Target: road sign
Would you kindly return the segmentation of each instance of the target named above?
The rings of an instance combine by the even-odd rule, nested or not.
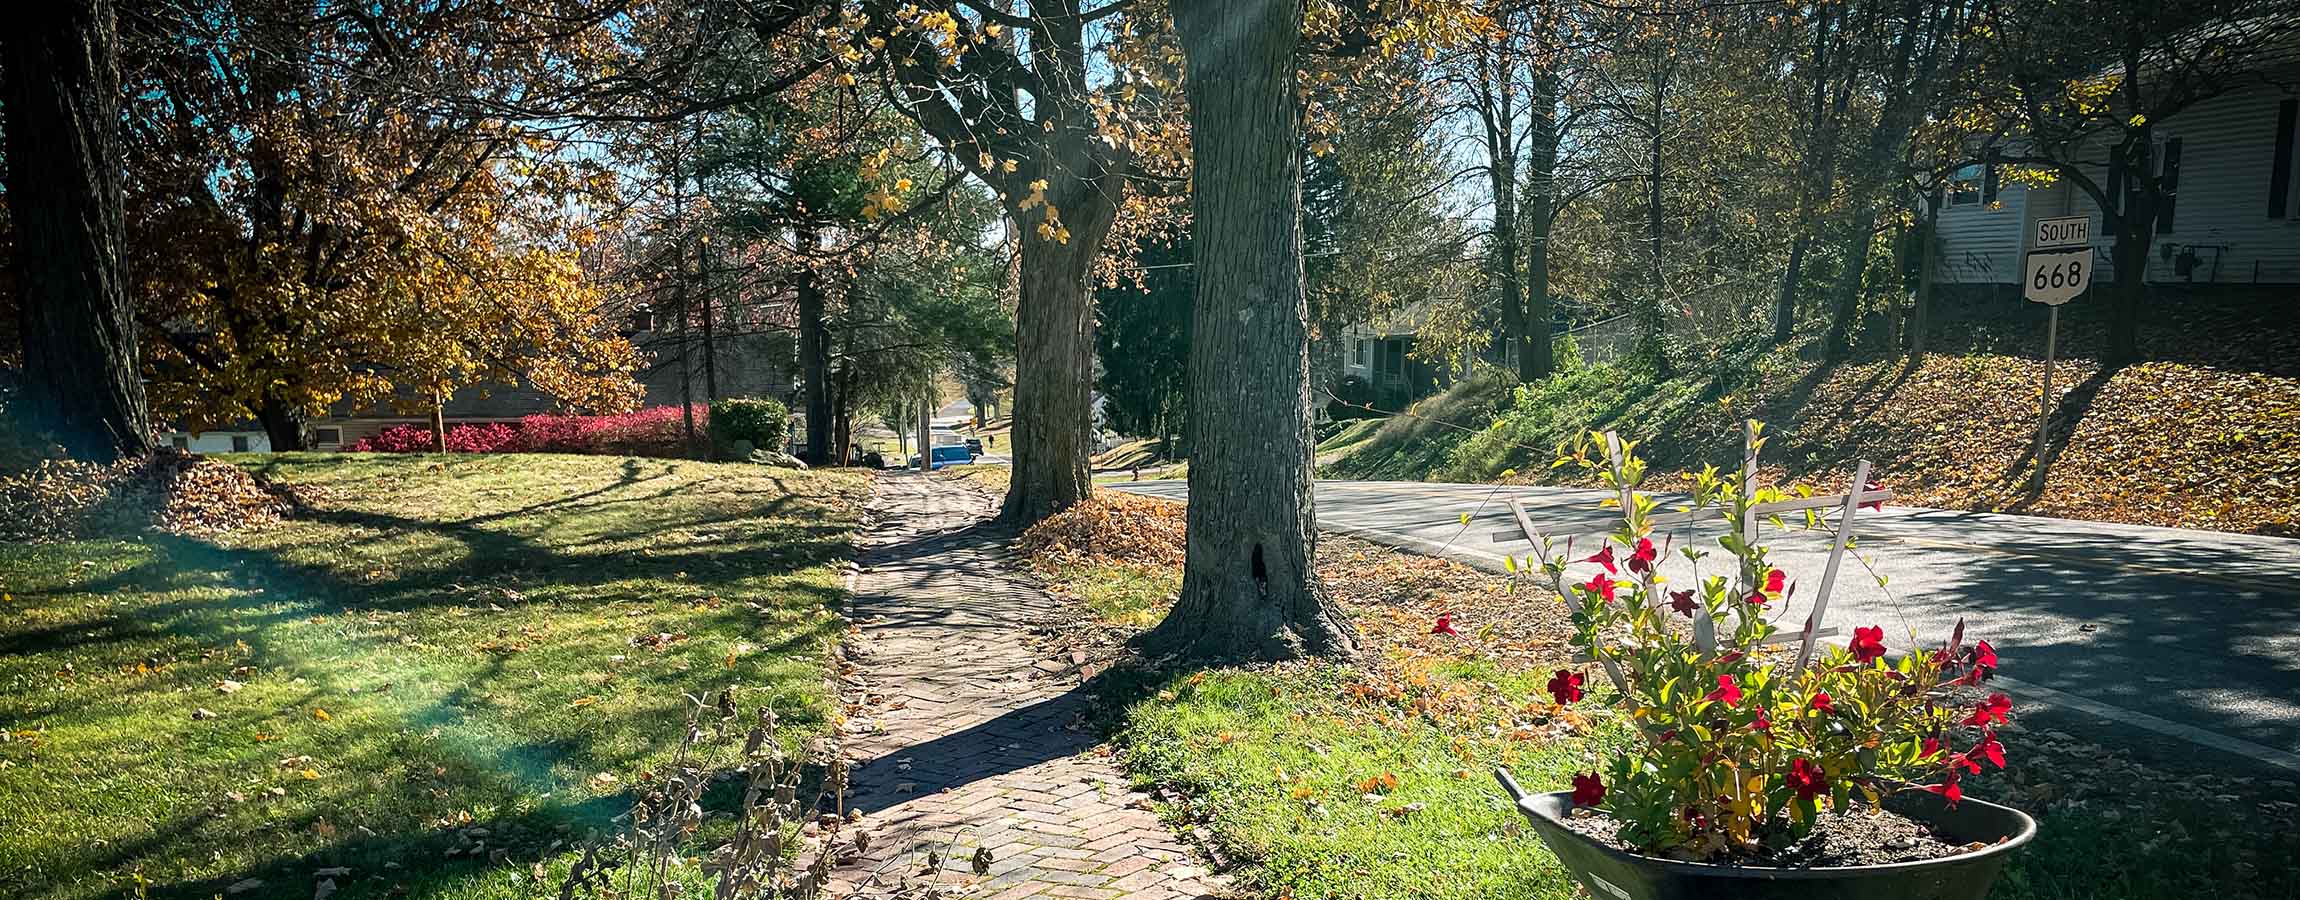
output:
[[[2038,219],[2031,246],[2037,249],[2087,246],[2090,242],[2090,219],[2084,215]]]
[[[2031,250],[2024,256],[2023,285],[2025,299],[2050,306],[2043,370],[2039,421],[2033,450],[2032,491],[2042,491],[2046,470],[2047,433],[2053,404],[2052,385],[2059,306],[2084,293],[2092,279],[2093,251],[2089,243],[2089,220],[2080,216],[2039,220],[2034,244],[2042,249]]]
[[[2028,300],[2054,306],[2064,303],[2083,293],[2089,285],[2092,278],[2093,251],[2088,245],[2077,248],[2033,250],[2026,254],[2023,270],[2024,295]]]

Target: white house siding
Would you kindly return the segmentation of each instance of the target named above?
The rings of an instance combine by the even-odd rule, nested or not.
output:
[[[2008,183],[2001,186],[1994,204],[1972,203],[1946,205],[1939,214],[1940,243],[1936,258],[1936,282],[1956,284],[2009,284],[2017,281],[2023,247],[2029,192],[2024,186]]]
[[[2172,231],[2157,233],[2148,262],[2148,281],[2155,284],[2300,284],[2300,211],[2288,211],[2286,218],[2270,219],[2266,205],[2274,153],[2278,102],[2292,94],[2265,88],[2236,93],[2200,104],[2164,121],[2155,130],[2158,141],[2181,139],[2181,157]],[[2108,256],[2114,239],[2106,233],[2098,207],[2084,191],[2064,182],[2032,191],[2008,184],[2000,195],[2003,209],[1989,210],[1976,205],[1946,207],[1941,214],[1937,282],[1973,284],[2014,284],[2037,219],[2082,214],[2091,220],[2097,259],[2096,282],[2112,281]],[[2185,251],[2192,251],[2199,262],[2188,275],[2179,275],[2174,261]],[[2087,174],[2105,186],[2106,167],[2093,167]],[[2090,158],[2106,157],[2105,147],[2087,152]],[[2296,173],[2294,194],[2300,198],[2300,173]]]
[[[213,431],[196,434],[178,431],[163,435],[161,443],[198,453],[271,452],[271,447],[267,435],[260,431]]]

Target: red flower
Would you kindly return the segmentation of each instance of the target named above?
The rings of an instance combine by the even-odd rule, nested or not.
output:
[[[1984,639],[1975,643],[1973,664],[1977,670],[1986,673],[1992,673],[1998,666],[1998,657],[1992,646]]]
[[[1634,573],[1641,573],[1651,570],[1658,556],[1658,552],[1649,538],[1640,538],[1633,553],[1626,562],[1627,568]]]
[[[1787,779],[1788,783],[1795,791],[1800,800],[1810,800],[1828,791],[1828,780],[1824,771],[1807,759],[1801,757],[1793,760],[1790,774]]]
[[[2010,702],[2008,697],[2001,693],[1991,694],[1988,699],[1977,704],[1973,713],[1965,720],[1964,724],[1973,725],[1987,725],[1992,722],[2001,723],[2009,721]]]
[[[1961,789],[1958,785],[1956,776],[1953,772],[1945,784],[1925,786],[1925,790],[1934,793],[1943,797],[1951,808],[1955,807],[1962,797]]]
[[[1776,595],[1783,591],[1785,583],[1785,571],[1778,569],[1771,569],[1767,575],[1764,593]]]
[[[2006,767],[2005,758],[2002,745],[1992,732],[1984,731],[1984,741],[1974,750],[2001,770]]]
[[[1581,586],[1587,590],[1601,597],[1604,602],[1612,602],[1615,598],[1616,582],[1606,574],[1600,573],[1592,576],[1589,582]]]
[[[1613,549],[1609,544],[1602,547],[1599,552],[1580,561],[1588,563],[1596,563],[1602,566],[1607,573],[1617,573]]]
[[[1602,802],[1606,792],[1605,784],[1596,772],[1585,774],[1575,774],[1572,778],[1573,789],[1571,798],[1574,805],[1581,807],[1593,807]]]
[[[1855,627],[1854,638],[1850,645],[1850,649],[1858,662],[1865,664],[1885,655],[1886,649],[1882,638],[1883,632],[1881,627]]]
[[[1736,706],[1742,698],[1742,692],[1733,676],[1729,674],[1717,675],[1717,688],[1705,696],[1703,700],[1714,701],[1720,701],[1729,706]]]
[[[1766,594],[1760,591],[1753,591],[1747,596],[1746,601],[1754,606],[1763,607],[1768,603],[1769,599]]]
[[[1694,598],[1694,592],[1691,588],[1669,593],[1672,609],[1677,612],[1688,617],[1692,616],[1697,608]]]
[[[1459,633],[1451,622],[1450,613],[1445,613],[1438,616],[1430,632],[1432,634],[1441,634],[1459,638]]]
[[[1547,689],[1560,705],[1577,702],[1584,697],[1583,685],[1584,677],[1581,673],[1561,669],[1556,671],[1547,684]]]
[[[1878,481],[1867,481],[1862,488],[1862,493],[1881,491],[1885,487]],[[1860,504],[1861,508],[1881,511],[1884,503],[1881,499]]]
[[[1809,708],[1830,714],[1834,714],[1833,701],[1827,692],[1817,692],[1810,702]]]
[[[1772,725],[1766,710],[1760,708],[1751,724],[1752,730],[1763,731],[1769,731]]]
[[[1958,754],[1950,758],[1948,765],[1952,775],[1960,769],[1967,771],[1973,774],[1978,774],[1982,771],[1980,765],[1972,759],[1971,752]]]
[[[1945,748],[1937,738],[1928,737],[1923,740],[1920,758],[1929,759],[1944,752]]]

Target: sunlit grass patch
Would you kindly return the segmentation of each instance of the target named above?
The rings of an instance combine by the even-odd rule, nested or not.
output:
[[[1354,898],[1566,898],[1574,890],[1489,775],[1494,765],[1508,765],[1529,788],[1565,787],[1572,771],[1587,771],[1625,735],[1615,722],[1601,719],[1568,726],[1548,720],[1534,679],[1508,676],[1480,660],[1450,660],[1420,668],[1396,684],[1354,668],[1327,664],[1259,670],[1220,670],[1176,678],[1129,707],[1120,740],[1130,772],[1143,781],[1174,787],[1190,799],[1179,813],[1204,822],[1221,852],[1245,864],[1238,871],[1254,891],[1273,896]],[[1479,697],[1471,704],[1419,702],[1451,694]]]
[[[112,895],[140,872],[159,896],[209,896],[244,878],[266,883],[243,897],[310,897],[317,867],[350,866],[336,896],[527,897],[535,862],[547,864],[627,805],[630,780],[675,746],[693,696],[733,686],[746,705],[776,708],[788,743],[823,732],[830,714],[825,655],[841,624],[831,609],[863,480],[858,476],[676,461],[537,455],[460,457],[296,455],[237,460],[311,492],[317,509],[279,527],[214,544],[160,536],[0,549],[0,714],[0,896],[72,898]],[[488,830],[483,847],[463,840],[471,826]]]
[[[1048,578],[1052,589],[1078,598],[1099,621],[1118,626],[1145,628],[1155,624],[1163,618],[1180,586],[1180,572],[1172,569],[1132,564],[1100,562],[1074,557],[1058,565],[1041,566],[1041,573]]]

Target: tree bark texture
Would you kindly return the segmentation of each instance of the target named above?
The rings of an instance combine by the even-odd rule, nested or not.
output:
[[[825,320],[825,298],[812,272],[804,271],[799,274],[796,289],[798,303],[800,364],[805,385],[804,409],[806,462],[812,466],[823,466],[831,459],[844,460],[832,446],[832,410],[829,343]],[[811,246],[814,242],[811,231],[801,234],[801,243]]]
[[[275,452],[293,451],[306,449],[301,419],[295,414],[290,405],[276,390],[268,389],[263,394],[262,399],[256,410],[257,420],[265,432],[271,449]]]
[[[1189,364],[1191,456],[1187,552],[1182,591],[1175,608],[1143,642],[1150,650],[1198,658],[1269,659],[1356,651],[1350,629],[1316,577],[1306,304],[1302,281],[1300,115],[1293,58],[1300,40],[1301,0],[1184,0],[1174,10],[1184,49],[1194,157],[1193,236],[1197,267]]]
[[[1665,345],[1667,287],[1664,266],[1664,227],[1663,186],[1665,175],[1664,144],[1667,103],[1670,82],[1669,71],[1656,60],[1657,67],[1650,84],[1653,107],[1652,112],[1647,180],[1648,272],[1647,298],[1640,308],[1638,336],[1638,353],[1647,359],[1657,377],[1668,378],[1672,371]]]
[[[1528,382],[1548,377],[1555,371],[1553,328],[1553,303],[1549,288],[1549,250],[1555,215],[1556,175],[1560,138],[1556,117],[1558,78],[1548,61],[1535,62],[1529,95],[1530,113],[1525,209],[1519,223],[1529,234],[1525,260],[1526,319],[1529,327],[1520,343],[1519,378]]]
[[[1488,180],[1493,200],[1489,272],[1496,284],[1506,346],[1514,345],[1517,372],[1521,380],[1530,381],[1531,330],[1520,263],[1519,207],[1517,201],[1518,157],[1516,65],[1506,36],[1480,52],[1476,104],[1483,128]],[[1540,325],[1546,337],[1546,322]]]
[[[119,267],[122,220],[121,157],[117,137],[120,84],[114,10],[109,0],[25,6],[0,38],[0,64],[4,64],[8,204],[16,236],[18,274],[21,286],[20,324],[25,366],[21,404],[30,427],[53,437],[74,457],[102,461],[151,452],[154,436],[139,364],[136,326]]]
[[[1085,499],[1090,489],[1088,432],[1092,425],[1090,394],[1092,379],[1093,325],[1091,295],[1086,286],[1087,270],[1114,217],[1115,207],[1091,191],[1079,189],[1061,206],[1064,220],[1074,224],[1069,243],[1046,239],[1026,227],[1022,236],[1020,301],[1018,306],[1011,481],[1002,511],[1009,522],[1026,526]]]

